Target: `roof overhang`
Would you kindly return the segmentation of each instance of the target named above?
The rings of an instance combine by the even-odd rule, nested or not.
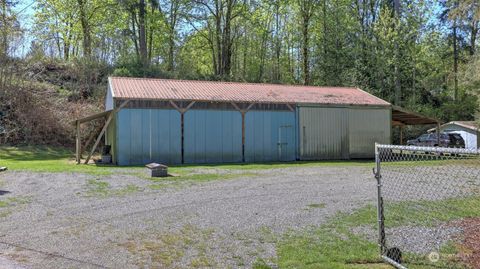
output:
[[[437,119],[425,116],[415,112],[413,112],[398,106],[392,106],[392,126],[416,125],[424,125],[437,124],[441,124],[441,121]]]

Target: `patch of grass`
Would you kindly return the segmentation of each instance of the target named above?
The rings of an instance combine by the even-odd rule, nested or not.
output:
[[[433,226],[442,223],[458,219],[480,216],[480,197],[476,196],[471,196],[462,198],[452,198],[435,201],[420,200],[422,201],[412,201],[392,202],[384,204],[385,214],[385,222],[388,227],[395,227],[408,225],[419,226]],[[355,226],[369,225],[376,226],[377,210],[376,206],[366,206],[349,215],[343,213],[342,220]]]
[[[326,206],[326,204],[324,203],[315,203],[311,204],[308,204],[307,207],[310,208],[314,209],[315,208],[325,208]]]
[[[267,264],[267,262],[262,259],[258,258],[257,258],[253,264],[252,267],[254,269],[272,269],[272,267]]]
[[[8,198],[1,200],[0,201],[0,208],[3,208],[18,205],[30,203],[30,198],[26,197],[8,197]]]
[[[209,259],[205,256],[202,256],[195,258],[191,261],[190,265],[195,268],[211,268],[212,266],[210,259]]]
[[[137,186],[132,184],[130,184],[122,188],[115,189],[111,188],[110,184],[107,182],[96,179],[91,179],[87,181],[87,185],[88,191],[86,192],[86,196],[93,197],[91,196],[99,197],[122,196],[132,193],[138,192],[141,189]]]
[[[14,212],[17,208],[15,207],[18,206],[30,203],[31,201],[30,197],[22,196],[18,197],[10,197],[0,200],[0,218],[3,218],[8,216]]]
[[[144,178],[147,178],[144,166],[122,166],[85,164],[76,165],[73,151],[65,148],[46,146],[28,146],[14,147],[0,146],[0,166],[6,166],[9,170],[43,172],[71,172],[88,174],[93,175],[111,175],[116,172],[130,174]],[[192,165],[179,165],[169,167],[169,172],[178,175],[186,180],[197,181],[201,182],[213,180],[226,179],[242,176],[248,176],[248,172],[230,176],[225,173],[193,174],[188,173],[193,169],[208,169],[213,168],[227,170],[262,170],[284,168],[327,166],[372,166],[375,164],[370,160],[361,160],[357,161],[310,161],[288,162],[275,163],[235,164]]]
[[[190,266],[196,268],[208,268],[215,267],[215,262],[207,256],[207,247],[204,242],[208,242],[212,231],[210,230],[203,230],[190,225],[186,225],[177,231],[169,232],[151,232],[147,234],[135,234],[127,241],[118,245],[127,250],[131,254],[136,257],[138,267],[143,268],[177,268],[177,263],[180,262],[185,255],[185,251],[189,249],[195,253],[195,257],[190,262]]]
[[[41,172],[75,172],[96,175],[108,175],[112,174],[112,166],[99,166],[91,164],[87,165],[76,165],[74,161],[74,157],[72,152],[64,148],[44,146],[26,146],[22,147],[0,147],[0,166],[6,166],[10,170]]]
[[[278,266],[281,268],[392,268],[382,263],[379,257],[377,244],[351,232],[352,228],[360,226],[371,226],[376,229],[377,211],[376,206],[366,206],[350,214],[343,213],[339,214],[333,219],[319,228],[300,233],[289,233],[277,243],[277,251],[279,258]],[[469,197],[434,201],[415,201],[390,203],[385,212],[386,225],[390,228],[407,225],[420,226],[430,226],[454,220],[470,217],[480,217],[480,198]],[[440,261],[436,263],[429,262],[426,256],[404,253],[406,264],[412,264],[416,268],[465,268],[453,258],[459,251],[457,246],[450,242],[440,249],[441,257]]]
[[[296,233],[289,234],[277,244],[278,264],[280,268],[354,268],[355,264],[370,264],[381,263],[378,254],[378,248],[375,243],[369,242],[349,232],[344,225],[338,229],[332,226],[327,225],[317,229],[300,234]]]

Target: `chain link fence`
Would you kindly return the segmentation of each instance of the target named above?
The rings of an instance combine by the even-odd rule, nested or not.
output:
[[[398,268],[480,268],[480,151],[450,148],[412,147],[408,146],[376,145],[376,165],[375,176],[377,180],[379,241],[380,251],[383,260]]]

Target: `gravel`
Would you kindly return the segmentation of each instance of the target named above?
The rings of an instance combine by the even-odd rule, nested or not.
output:
[[[233,179],[175,186],[154,190],[148,187],[153,182],[130,175],[97,176],[69,173],[40,173],[7,171],[0,176],[2,183],[0,201],[6,201],[6,206],[0,209],[0,255],[12,264],[11,268],[63,268],[136,268],[140,267],[183,268],[211,267],[218,268],[249,268],[258,258],[274,264],[276,238],[284,232],[320,225],[339,212],[350,212],[375,201],[375,184],[370,167],[349,166],[321,167],[305,167],[251,171],[243,177],[241,171],[230,171],[240,176]],[[106,187],[100,190],[95,182],[107,182]],[[308,206],[321,203],[321,207]]]

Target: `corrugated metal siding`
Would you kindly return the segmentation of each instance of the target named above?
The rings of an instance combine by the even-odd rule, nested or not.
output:
[[[184,124],[184,159],[185,163],[210,163],[233,162],[242,162],[242,144],[241,115],[238,111],[218,110],[190,110],[185,113]]]
[[[250,111],[246,113],[245,122],[245,161],[250,162],[290,161],[294,161],[296,157],[295,112],[261,111]]]
[[[300,152],[300,159],[304,160],[327,159],[349,159],[348,111],[348,108],[306,107],[298,107],[299,114]]]
[[[389,144],[391,140],[391,115],[389,109],[357,108],[349,108],[349,144],[350,158],[373,158],[375,154],[375,143]]]
[[[155,162],[169,164],[181,163],[181,142],[180,113],[175,110],[143,109],[123,109],[118,112],[117,119],[117,143],[116,147],[117,153],[117,161],[119,165],[124,165],[145,164],[151,162]]]

